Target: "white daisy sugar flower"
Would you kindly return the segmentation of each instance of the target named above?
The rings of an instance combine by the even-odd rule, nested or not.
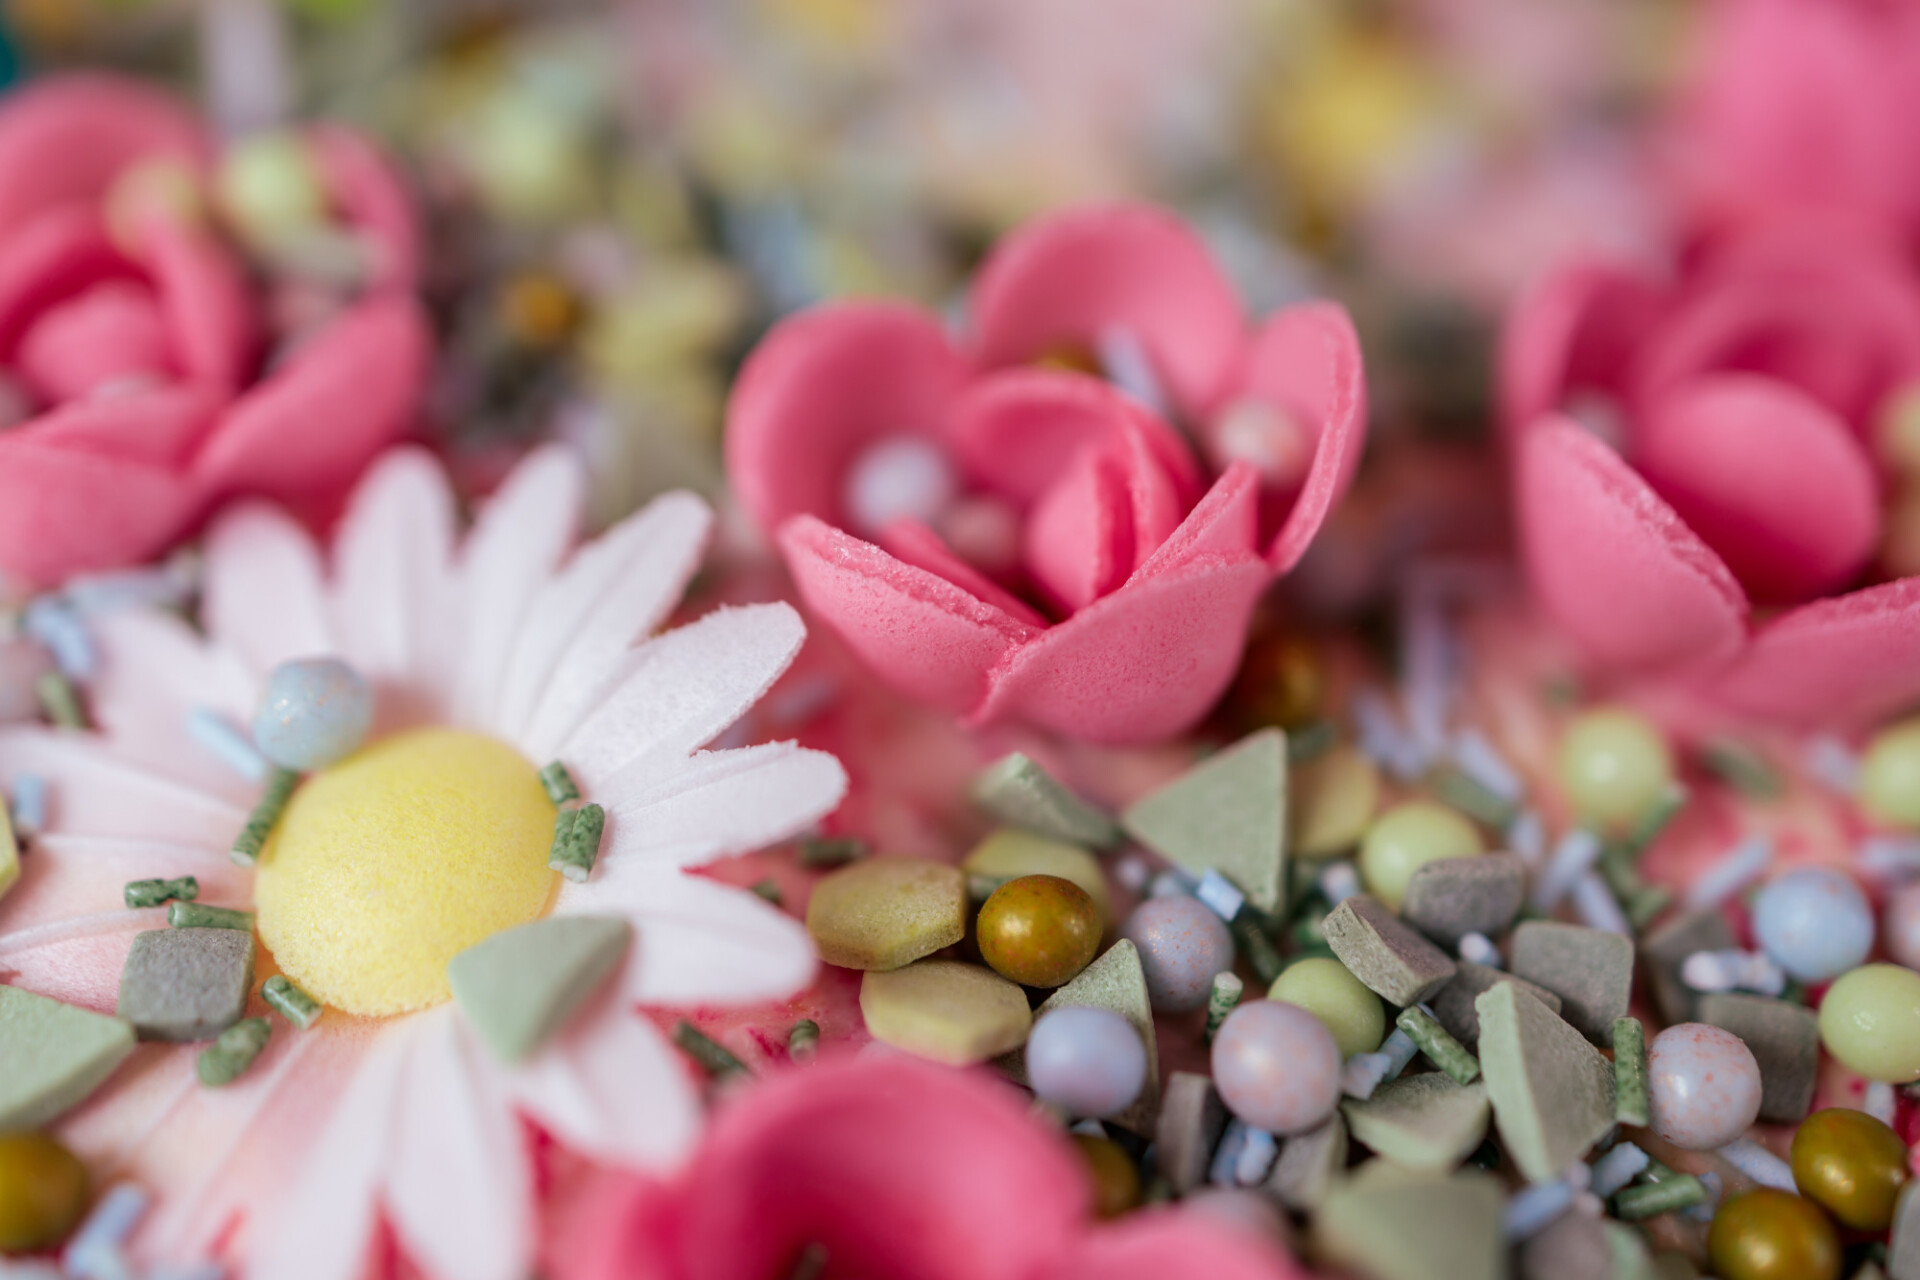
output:
[[[207,536],[200,632],[165,612],[125,612],[100,621],[101,670],[90,691],[98,735],[29,728],[0,731],[0,777],[44,779],[50,818],[0,909],[0,977],[25,990],[110,1013],[134,935],[167,926],[166,910],[123,907],[123,885],[144,878],[198,877],[200,903],[256,911],[260,978],[280,972],[325,1006],[307,1031],[271,1014],[269,1045],[233,1084],[209,1089],[196,1078],[196,1046],[146,1044],[58,1130],[104,1180],[132,1178],[157,1197],[130,1249],[135,1263],[230,1262],[244,1275],[329,1280],[360,1275],[384,1234],[434,1280],[520,1280],[534,1262],[536,1197],[527,1121],[593,1159],[665,1170],[687,1153],[702,1118],[688,1069],[636,1005],[731,1005],[790,997],[810,984],[816,963],[804,928],[752,894],[687,872],[708,861],[796,836],[838,806],[847,780],[833,757],[786,742],[704,751],[780,677],[804,641],[802,621],[785,603],[726,608],[657,635],[702,557],[712,513],[694,496],[670,494],[575,550],[583,472],[571,453],[549,447],[523,461],[459,540],[450,485],[437,462],[413,449],[386,455],[362,482],[334,536],[330,565],[302,527],[274,508],[253,504],[224,513]],[[262,791],[188,734],[189,718],[250,724],[266,677],[284,662],[322,656],[349,663],[374,689],[373,727],[358,752],[300,781],[255,868],[228,857]],[[500,1053],[446,975],[452,957],[529,921],[585,915],[631,924],[631,940],[595,996],[522,1061]],[[557,760],[606,819],[597,865],[580,883],[547,868],[557,812],[538,771]]]

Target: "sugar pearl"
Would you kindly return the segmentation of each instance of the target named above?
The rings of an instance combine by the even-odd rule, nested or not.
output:
[[[1620,708],[1603,708],[1585,712],[1571,722],[1561,742],[1558,764],[1560,779],[1579,815],[1610,830],[1628,826],[1653,808],[1674,782],[1673,756],[1662,731],[1639,714]]]
[[[1340,1098],[1342,1059],[1331,1032],[1312,1013],[1293,1005],[1272,1001],[1257,1001],[1239,1006],[1220,1026],[1213,1045],[1211,1060],[1216,1087],[1230,1111],[1251,1126],[1280,1134],[1298,1133],[1317,1126],[1331,1114]]]
[[[1920,969],[1920,880],[1901,887],[1889,896],[1883,915],[1882,934],[1888,953],[1898,963],[1909,968]]]
[[[1138,1032],[1119,1014],[1107,1009],[1071,1006],[1049,1011],[1034,1024],[1025,1049],[1029,1083],[1041,1100],[1060,1106],[1072,1115],[1105,1118],[1126,1109],[1139,1095],[1147,1079],[1146,1049]]]
[[[1286,1002],[1310,1011],[1328,1027],[1343,1058],[1378,1049],[1385,1032],[1386,1018],[1382,1000],[1355,977],[1338,959],[1312,956],[1292,963],[1271,985],[1268,994],[1271,1000]]]
[[[1234,949],[1230,929],[1209,908],[1190,896],[1153,897],[1139,906],[1127,919],[1121,933],[1138,948],[1152,1007],[1161,1014],[1191,1012],[1206,1006],[1214,974],[1232,968]]]
[[[1875,927],[1872,911],[1863,893],[1847,875],[1830,868],[1809,867],[1788,872],[1765,885],[1754,902],[1753,923],[1756,939],[1769,958],[1801,983],[1827,981],[1860,965],[1872,949]]]
[[[275,668],[268,677],[253,725],[255,744],[270,761],[283,768],[305,772],[319,770],[345,757],[358,747],[371,726],[374,703],[370,687],[354,669],[336,658],[290,660]]]
[[[1829,1052],[1845,1066],[1868,1079],[1898,1084],[1920,1080],[1920,973],[1892,964],[1870,964],[1853,970],[1834,981],[1821,1005],[1818,1016],[1821,1038]]]
[[[1887,825],[1920,830],[1920,716],[1892,724],[1874,736],[1862,757],[1859,796],[1861,806],[1873,820]]]
[[[847,517],[855,532],[870,538],[879,536],[894,521],[905,518],[933,524],[955,497],[958,487],[952,467],[936,444],[918,437],[898,436],[883,440],[867,448],[854,462],[846,476],[843,500]]]
[[[1451,808],[1425,801],[1412,801],[1398,805],[1379,817],[1369,828],[1362,842],[1358,863],[1368,891],[1397,912],[1415,871],[1429,862],[1484,853],[1483,839],[1472,823]]]
[[[1730,1032],[1698,1022],[1671,1026],[1656,1036],[1648,1048],[1648,1076],[1651,1128],[1664,1139],[1680,1147],[1696,1150],[1719,1149],[1742,1135],[1757,1120],[1762,1085],[1759,1065],[1746,1044]]]

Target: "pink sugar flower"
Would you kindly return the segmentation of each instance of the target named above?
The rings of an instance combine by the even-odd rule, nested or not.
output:
[[[1673,283],[1589,263],[1549,275],[1513,311],[1502,352],[1502,397],[1513,441],[1520,529],[1534,588],[1549,613],[1603,666],[1681,672],[1736,709],[1802,723],[1858,724],[1920,696],[1920,578],[1874,582],[1865,574],[1882,537],[1882,483],[1866,441],[1882,414],[1920,378],[1920,283],[1898,252],[1862,234],[1837,235],[1825,220],[1784,218],[1711,244]]]
[[[306,506],[336,499],[376,452],[408,426],[424,374],[430,338],[412,290],[416,250],[412,211],[393,173],[367,142],[342,129],[315,126],[299,136],[335,220],[364,257],[358,293],[327,322],[268,353],[263,314],[234,245],[210,218],[188,211],[211,177],[215,150],[198,121],[174,98],[134,81],[93,74],[50,78],[12,96],[0,108],[0,366],[6,401],[0,436],[0,571],[35,585],[142,559],[169,545],[221,494],[251,491]]]
[[[1364,391],[1357,340],[1345,312],[1328,303],[1293,306],[1250,328],[1232,289],[1198,238],[1171,216],[1149,207],[1109,204],[1038,219],[1000,243],[971,286],[968,337],[954,340],[933,315],[893,302],[848,302],[819,307],[779,325],[747,363],[728,409],[727,472],[746,510],[777,539],[804,602],[891,685],[979,724],[1012,718],[1084,740],[1131,744],[1166,737],[1199,719],[1232,679],[1252,607],[1274,576],[1294,566],[1351,478],[1364,440]],[[1096,353],[1134,393],[1053,363],[1085,363]],[[1195,437],[1218,476],[1210,480],[1172,419]]]
[[[897,1280],[1075,1280],[1153,1280],[1172,1275],[1206,1276],[1213,1280],[1304,1280],[1305,1272],[1253,1233],[1180,1209],[1146,1210],[1109,1226],[1090,1222],[1091,1188],[1072,1148],[1026,1113],[1014,1091],[986,1076],[892,1055],[824,1061],[755,1084],[720,1113],[688,1167],[671,1183],[622,1173],[604,1178],[582,1202],[555,1259],[556,1280],[752,1280],[787,1275],[809,1245],[825,1248],[829,1275],[893,1277]]]

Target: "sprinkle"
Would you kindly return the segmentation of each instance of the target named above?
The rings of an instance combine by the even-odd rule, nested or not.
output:
[[[1920,877],[1920,837],[1879,835],[1863,839],[1857,847],[1857,864],[1866,875],[1883,882],[1898,882]]]
[[[1762,754],[1749,745],[1730,739],[1715,739],[1702,744],[1698,753],[1701,765],[1747,797],[1766,798],[1778,796],[1782,790],[1782,782],[1778,773]]]
[[[1155,897],[1190,896],[1197,887],[1197,882],[1188,874],[1176,868],[1167,868],[1156,874],[1149,884],[1147,890],[1148,896]]]
[[[1385,1078],[1390,1062],[1386,1054],[1377,1051],[1353,1055],[1343,1065],[1341,1079],[1342,1092],[1348,1096],[1364,1101],[1369,1099]]]
[[[820,1037],[820,1029],[817,1023],[810,1019],[804,1019],[794,1024],[789,1033],[788,1044],[790,1058],[797,1063],[809,1060],[816,1054]]]
[[[1610,1197],[1647,1168],[1649,1161],[1647,1153],[1633,1142],[1628,1141],[1617,1144],[1591,1166],[1590,1185],[1593,1192],[1602,1198]]]
[[[1644,1127],[1649,1121],[1649,1105],[1646,1046],[1643,1027],[1636,1018],[1622,1017],[1614,1021],[1612,1029],[1615,1118],[1622,1125]]]
[[[150,1203],[148,1194],[132,1182],[123,1182],[114,1186],[98,1203],[66,1245],[60,1259],[62,1271],[76,1280],[122,1280],[129,1272],[120,1254],[120,1247],[144,1215]]]
[[[1262,984],[1271,984],[1279,975],[1284,965],[1275,943],[1259,925],[1255,913],[1241,912],[1230,924],[1230,929],[1240,950]]]
[[[1496,969],[1502,967],[1502,958],[1496,946],[1486,935],[1476,932],[1469,932],[1461,937],[1457,950],[1459,956],[1462,960]]]
[[[1219,1026],[1240,1002],[1244,992],[1244,983],[1236,974],[1224,971],[1213,976],[1209,998],[1203,1040],[1210,1045]]]
[[[1710,1170],[1699,1175],[1698,1179],[1705,1192],[1705,1197],[1700,1203],[1682,1211],[1682,1216],[1691,1221],[1704,1225],[1710,1223],[1722,1197],[1723,1185],[1720,1175]]]
[[[90,680],[98,668],[97,649],[79,613],[67,600],[52,596],[42,596],[27,608],[22,619],[22,629],[26,635],[40,642],[51,654],[60,673],[75,681]]]
[[[1442,764],[1429,776],[1428,785],[1439,799],[1494,830],[1504,830],[1517,818],[1519,811],[1514,803],[1496,794],[1459,766]]]
[[[1863,1105],[1864,1111],[1892,1127],[1896,1116],[1896,1102],[1893,1089],[1889,1083],[1878,1081],[1868,1082]]]
[[[1400,631],[1401,693],[1413,739],[1429,759],[1446,745],[1446,727],[1454,700],[1458,663],[1457,641],[1442,609],[1424,592],[1409,592],[1403,603]]]
[[[1575,915],[1584,924],[1591,928],[1599,929],[1629,937],[1633,935],[1632,927],[1609,888],[1597,873],[1589,870],[1574,882],[1572,895]]]
[[[777,908],[783,904],[782,892],[775,878],[769,875],[750,886],[750,892]]]
[[[1218,1186],[1237,1186],[1237,1175],[1241,1155],[1252,1131],[1245,1121],[1233,1117],[1228,1122],[1214,1153],[1208,1174],[1208,1182]]]
[[[1133,893],[1140,894],[1145,890],[1152,876],[1152,869],[1146,858],[1134,852],[1116,860],[1112,867],[1114,879],[1124,888]]]
[[[271,766],[255,747],[250,738],[217,712],[205,707],[197,707],[186,715],[186,728],[189,736],[240,777],[255,784],[266,781]]]
[[[1096,350],[1103,374],[1117,389],[1138,401],[1157,416],[1170,420],[1170,406],[1148,350],[1137,332],[1124,325],[1108,325],[1101,330],[1096,340]]]
[[[74,686],[66,675],[59,672],[47,672],[40,676],[36,686],[42,707],[49,720],[58,727],[71,730],[85,730],[88,726],[87,719]]]
[[[1225,921],[1231,922],[1246,904],[1245,895],[1216,869],[1208,869],[1201,878],[1193,894]]]
[[[1398,715],[1380,692],[1371,688],[1362,688],[1353,695],[1352,710],[1361,750],[1401,782],[1412,781],[1425,772],[1428,762],[1426,750],[1402,728]]]
[[[1545,869],[1535,881],[1530,903],[1536,911],[1551,912],[1571,889],[1575,881],[1600,858],[1604,845],[1597,834],[1585,828],[1575,828],[1568,831],[1556,844]]]
[[[1855,794],[1858,788],[1860,769],[1859,756],[1837,737],[1829,733],[1815,737],[1807,746],[1803,756],[1803,765],[1807,773],[1835,792],[1847,796]]]
[[[1652,845],[1685,807],[1691,797],[1685,786],[1675,783],[1628,834],[1623,843],[1636,856]]]
[[[1287,751],[1288,763],[1295,766],[1302,765],[1316,759],[1334,746],[1338,740],[1338,728],[1332,721],[1322,719],[1315,721],[1301,729],[1289,733],[1287,739]]]
[[[1480,1076],[1480,1066],[1473,1054],[1439,1024],[1425,1006],[1413,1006],[1402,1010],[1395,1021],[1396,1027],[1410,1038],[1423,1054],[1456,1082],[1462,1085],[1470,1084]]]
[[[1456,734],[1453,746],[1454,759],[1461,769],[1482,788],[1509,806],[1517,806],[1526,794],[1524,782],[1508,761],[1482,732],[1470,726]]]
[[[605,812],[601,805],[590,803],[577,810],[562,810],[557,817],[553,847],[547,865],[575,883],[584,882],[590,875],[596,860],[604,828]]]
[[[1505,1209],[1503,1226],[1506,1238],[1513,1243],[1528,1239],[1555,1221],[1570,1208],[1576,1191],[1566,1180],[1556,1179],[1527,1187],[1509,1199]]]
[[[196,1066],[198,1077],[205,1086],[218,1087],[231,1083],[247,1070],[267,1044],[271,1034],[271,1026],[264,1017],[253,1017],[243,1019],[224,1030],[211,1046],[201,1051]]]
[[[1672,904],[1673,896],[1669,890],[1657,885],[1641,885],[1623,903],[1628,920],[1635,930],[1643,930]]]
[[[1336,906],[1360,892],[1360,884],[1357,870],[1350,861],[1338,860],[1325,864],[1316,879],[1317,886],[1328,902],[1329,906]]]
[[[191,875],[174,879],[150,879],[128,882],[122,891],[127,908],[138,909],[158,907],[172,900],[191,901],[197,898],[199,890],[197,879]]]
[[[1661,1181],[1624,1188],[1612,1197],[1614,1215],[1625,1221],[1637,1221],[1701,1204],[1707,1197],[1707,1189],[1700,1179],[1686,1175],[1678,1175]]]
[[[751,1074],[743,1062],[727,1049],[703,1033],[690,1022],[683,1020],[676,1025],[673,1036],[676,1045],[691,1057],[713,1078],[717,1080],[737,1075]]]
[[[38,774],[23,773],[15,776],[13,795],[13,825],[17,834],[24,839],[36,835],[44,828],[46,820],[46,780]]]
[[[540,781],[550,800],[558,807],[579,799],[580,793],[570,773],[562,763],[556,760],[544,767],[539,774]]]
[[[94,617],[136,608],[155,609],[176,608],[185,603],[192,590],[191,576],[178,567],[170,565],[164,567],[84,574],[68,580],[61,590],[66,602],[80,617]]]
[[[1773,859],[1774,848],[1771,836],[1761,833],[1752,836],[1734,847],[1694,882],[1686,897],[1687,906],[1695,910],[1716,907],[1763,875]]]
[[[838,867],[867,856],[870,850],[864,841],[854,837],[814,837],[800,842],[798,859],[800,866],[810,868],[829,868]]]
[[[1791,1168],[1772,1152],[1749,1139],[1741,1138],[1719,1149],[1718,1155],[1747,1177],[1764,1186],[1797,1193],[1797,1188]]]
[[[1239,1186],[1255,1186],[1264,1182],[1278,1155],[1278,1143],[1273,1133],[1259,1129],[1250,1129],[1234,1169],[1233,1180]]]
[[[1510,849],[1531,867],[1537,867],[1546,855],[1546,833],[1544,820],[1537,810],[1525,809],[1515,819],[1507,831],[1507,839]]]
[[[1786,974],[1763,952],[1749,952],[1735,949],[1702,951],[1688,955],[1681,967],[1681,979],[1691,989],[1701,992],[1750,991],[1772,997],[1778,997],[1786,988]]]
[[[213,906],[191,901],[176,900],[169,907],[168,923],[172,928],[213,928],[252,932],[254,917],[251,912]]]
[[[280,818],[299,780],[299,774],[283,768],[275,768],[268,777],[261,796],[230,851],[230,860],[237,865],[254,866],[266,842]]]
[[[264,1001],[300,1030],[310,1029],[321,1016],[322,1005],[283,975],[276,975],[266,980],[261,989],[261,995]]]

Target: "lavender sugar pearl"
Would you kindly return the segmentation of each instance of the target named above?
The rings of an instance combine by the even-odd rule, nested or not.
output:
[[[1122,1015],[1104,1008],[1069,1006],[1051,1010],[1034,1023],[1024,1050],[1029,1083],[1038,1097],[1076,1116],[1102,1118],[1118,1114],[1134,1102],[1145,1085],[1147,1074],[1146,1050],[1140,1035]]]
[[[1753,908],[1753,926],[1756,939],[1769,958],[1789,975],[1800,982],[1820,982],[1833,979],[1863,963],[1872,949],[1875,933],[1874,915],[1865,896],[1850,877],[1833,868],[1809,867],[1787,872],[1767,884],[1756,897]]]
[[[1278,1134],[1299,1133],[1315,1127],[1331,1115],[1340,1098],[1341,1057],[1332,1035],[1317,1017],[1296,1005],[1264,1000],[1241,1005],[1225,1019],[1216,1033],[1211,1058],[1215,1086],[1229,1110],[1249,1125]]]
[[[1888,953],[1897,963],[1908,968],[1920,969],[1920,880],[1903,886],[1890,895],[1885,906],[1883,920],[1884,938]]]
[[[1152,1008],[1159,1013],[1187,1013],[1206,1006],[1215,974],[1232,968],[1234,953],[1232,937],[1225,923],[1209,908],[1194,898],[1182,895],[1152,898],[1142,903],[1126,920],[1121,933],[1137,947]]]
[[[336,658],[315,658],[285,661],[269,674],[253,724],[255,744],[266,758],[279,767],[302,772],[319,770],[345,757],[358,747],[369,730],[374,712],[371,688],[354,669]]]
[[[1728,1031],[1701,1023],[1686,1023],[1667,1028],[1654,1038],[1648,1049],[1649,1126],[1662,1138],[1676,1146],[1694,1150],[1717,1149],[1741,1137],[1757,1118],[1762,1094],[1761,1073],[1757,1061],[1744,1042]]]

